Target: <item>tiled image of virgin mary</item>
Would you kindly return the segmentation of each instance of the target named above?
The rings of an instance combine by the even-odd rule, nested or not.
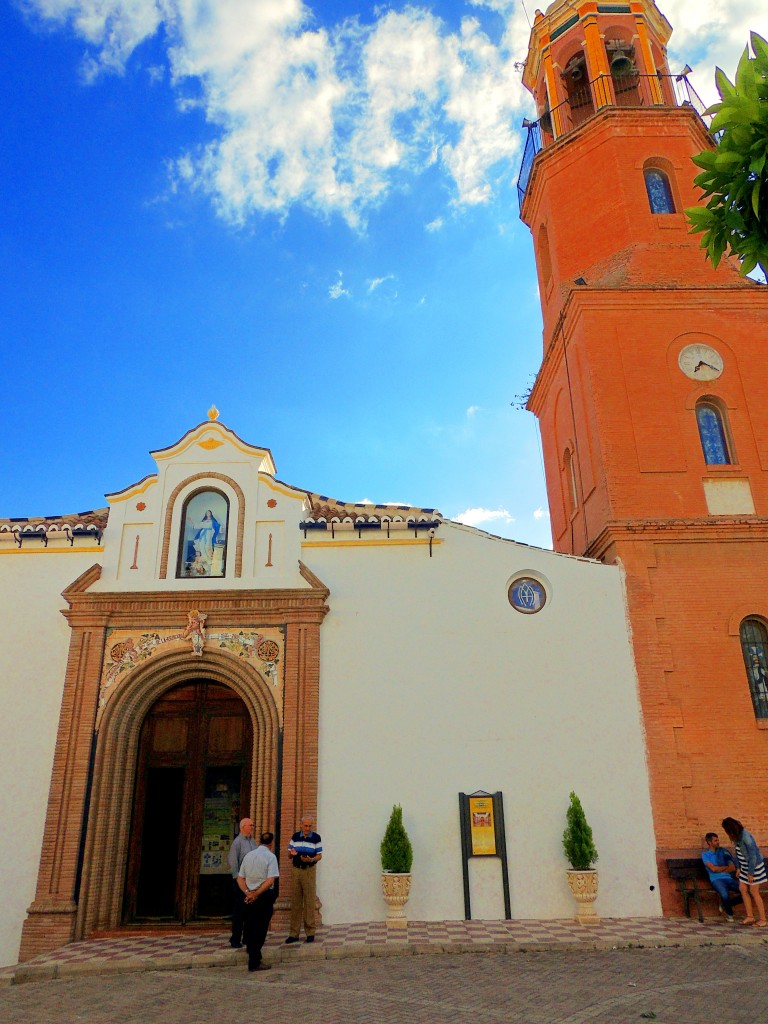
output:
[[[178,577],[221,577],[225,576],[227,531],[229,507],[227,498],[218,491],[206,490],[193,495],[186,503],[183,512]]]

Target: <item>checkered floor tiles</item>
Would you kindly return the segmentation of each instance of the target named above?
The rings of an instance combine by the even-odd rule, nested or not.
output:
[[[270,933],[265,946],[265,958],[273,962],[304,958],[321,959],[327,957],[485,950],[512,952],[518,949],[577,949],[757,942],[768,941],[762,932],[710,918],[704,924],[685,918],[603,919],[597,924],[586,928],[570,920],[545,920],[408,922],[406,929],[391,929],[383,922],[341,924],[319,928],[314,945],[298,944],[286,947],[284,933]],[[58,977],[86,971],[112,973],[123,970],[148,970],[178,967],[237,965],[245,959],[245,951],[230,949],[228,932],[184,932],[159,934],[133,933],[128,929],[108,937],[72,943],[20,965],[0,970],[0,983]]]

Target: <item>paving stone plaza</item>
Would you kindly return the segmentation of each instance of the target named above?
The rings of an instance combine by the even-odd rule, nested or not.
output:
[[[315,946],[284,947],[281,935],[271,935],[264,952],[271,971],[249,975],[244,952],[228,949],[224,933],[105,939],[73,944],[43,958],[0,973],[0,1023],[17,1024],[234,1024],[253,1018],[264,1024],[282,1024],[300,1012],[329,1024],[465,1024],[517,1024],[639,1024],[648,1019],[664,1024],[706,1024],[721,1018],[733,1024],[768,1021],[768,943],[757,930],[708,921],[703,925],[683,919],[645,921],[608,921],[588,930],[566,921],[410,923],[406,934],[388,937],[384,925],[352,925],[321,929]]]

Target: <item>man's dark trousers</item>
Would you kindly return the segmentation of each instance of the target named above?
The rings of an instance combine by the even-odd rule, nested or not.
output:
[[[258,967],[262,959],[261,951],[268,932],[269,924],[273,914],[276,892],[270,890],[249,903],[244,903],[244,938],[248,953],[248,965],[250,971]]]
[[[242,944],[243,940],[244,916],[244,894],[239,886],[236,878],[233,878],[232,926],[230,943],[234,946],[238,946]]]

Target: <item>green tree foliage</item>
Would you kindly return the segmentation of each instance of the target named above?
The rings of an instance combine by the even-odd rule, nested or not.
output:
[[[598,853],[593,838],[592,830],[588,823],[581,803],[575,792],[570,792],[570,803],[566,814],[567,826],[563,834],[563,847],[566,857],[574,870],[589,870],[598,859]]]
[[[400,805],[394,805],[380,848],[382,868],[385,871],[400,873],[409,873],[411,869],[413,854],[412,846],[403,823],[402,809]]]
[[[706,205],[685,210],[693,232],[704,232],[701,244],[715,268],[724,253],[734,254],[742,261],[741,274],[746,275],[759,265],[768,278],[768,42],[753,31],[750,37],[753,54],[746,48],[738,64],[735,83],[731,83],[720,68],[716,69],[715,80],[721,100],[707,111],[714,115],[710,128],[712,135],[721,133],[716,150],[706,150],[692,159],[703,171],[694,179],[708,201]]]

